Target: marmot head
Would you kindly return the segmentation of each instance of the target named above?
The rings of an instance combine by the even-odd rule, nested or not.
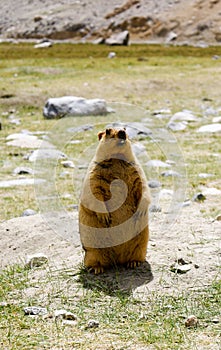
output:
[[[107,159],[114,158],[125,159],[128,161],[132,161],[134,157],[133,156],[131,147],[131,143],[126,133],[126,129],[125,128],[121,129],[116,129],[110,128],[100,132],[98,134],[99,143],[96,156],[100,159],[104,160]]]

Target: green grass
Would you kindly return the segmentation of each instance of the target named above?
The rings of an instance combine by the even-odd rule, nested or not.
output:
[[[0,300],[6,303],[0,307],[0,315],[1,321],[0,332],[2,349],[52,349],[59,346],[68,349],[107,349],[112,344],[113,348],[127,348],[131,343],[137,349],[153,344],[153,349],[203,349],[207,341],[213,339],[213,344],[218,344],[218,338],[220,334],[220,325],[214,321],[220,317],[219,310],[221,291],[221,284],[218,280],[213,282],[211,286],[172,295],[158,292],[148,292],[143,299],[134,297],[130,292],[126,293],[116,287],[118,280],[117,274],[112,276],[111,284],[107,285],[105,276],[92,279],[88,273],[82,270],[57,270],[46,269],[43,279],[39,269],[26,271],[21,265],[1,271]],[[55,310],[64,308],[77,315],[77,323],[73,325],[65,325],[55,320],[53,316]],[[49,314],[47,318],[24,316],[23,308],[28,305],[47,307]],[[185,318],[194,313],[199,319],[198,327],[189,329],[185,327]],[[87,329],[89,319],[96,319],[99,323],[99,327],[94,329]],[[27,294],[32,289],[32,296],[27,299]],[[39,272],[39,279],[35,277]]]
[[[13,170],[18,166],[35,167],[24,158],[31,150],[7,146],[5,138],[9,135],[26,129],[32,132],[51,132],[55,143],[62,145],[62,150],[74,163],[89,161],[90,148],[96,147],[97,132],[106,126],[116,116],[86,118],[82,120],[75,118],[60,120],[45,120],[42,115],[42,110],[46,100],[50,97],[69,95],[82,96],[88,98],[102,98],[111,101],[133,104],[143,108],[142,112],[135,115],[128,109],[128,115],[121,115],[119,119],[129,121],[140,120],[146,110],[146,121],[153,129],[165,128],[169,118],[158,120],[151,112],[161,108],[170,108],[172,113],[188,108],[199,117],[199,121],[189,125],[185,130],[170,136],[175,141],[175,147],[181,157],[182,169],[187,171],[188,186],[185,197],[190,198],[204,186],[209,186],[221,189],[221,172],[219,156],[221,152],[220,135],[196,133],[197,127],[212,122],[213,114],[204,115],[203,108],[210,107],[217,108],[221,106],[221,80],[217,78],[220,74],[220,60],[212,60],[213,55],[221,55],[221,47],[201,48],[149,45],[135,45],[111,48],[106,46],[57,44],[48,49],[34,49],[32,44],[10,44],[0,43],[0,110],[2,126],[0,133],[0,163],[1,167],[0,180],[20,178],[13,175]],[[92,277],[81,269],[62,269],[58,271],[48,267],[44,272],[40,269],[27,270],[22,266],[14,266],[2,271],[0,277],[0,300],[7,303],[0,306],[0,347],[5,350],[26,349],[144,349],[211,349],[210,344],[218,349],[218,340],[220,332],[220,325],[213,322],[219,316],[220,294],[220,280],[216,280],[210,285],[194,290],[172,293],[147,291],[143,296],[137,297],[131,291],[126,291],[120,287],[122,275],[118,272],[108,279],[106,275],[96,278]],[[31,186],[0,189],[0,199],[3,204],[0,209],[0,220],[2,221],[19,216],[27,208],[39,210],[35,189]],[[59,161],[54,165],[55,188],[62,205],[68,210],[72,211],[72,205],[78,203],[82,175],[85,170],[64,169]],[[76,314],[78,321],[76,325],[70,326],[55,321],[53,317],[44,319],[24,316],[23,306],[38,305],[47,308],[52,316],[55,309],[65,308]],[[161,143],[154,142],[149,138],[144,141],[148,158],[166,160],[167,156]],[[203,215],[214,218],[219,213],[220,197],[201,208]],[[66,135],[65,128],[78,126],[82,123],[95,125],[93,130]],[[199,319],[199,327],[192,329],[185,328],[184,320],[189,314],[195,314]],[[163,188],[170,189],[174,187],[173,179],[160,177],[161,168],[148,175],[159,177]],[[87,322],[93,318],[99,321],[99,327],[95,329],[87,329]],[[11,124],[8,117],[11,113],[22,121],[20,125]],[[201,179],[197,174],[206,172],[214,174],[213,178]],[[117,57],[111,60],[107,58],[109,51],[116,51]],[[72,145],[70,141],[77,139],[82,143]],[[61,177],[61,173],[68,170],[69,174]]]

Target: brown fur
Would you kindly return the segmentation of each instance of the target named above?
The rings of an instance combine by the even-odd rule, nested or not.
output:
[[[144,174],[135,157],[132,151],[130,142],[124,130],[108,129],[98,134],[99,144],[94,158],[89,168],[84,182],[79,211],[79,226],[82,244],[85,251],[85,255],[84,262],[85,266],[94,270],[95,274],[103,272],[105,267],[114,266],[119,264],[126,265],[133,268],[140,265],[140,263],[145,261],[146,254],[149,235],[148,224],[148,206],[150,202],[150,198],[148,188]],[[124,198],[124,189],[123,185],[115,180],[121,180],[126,184],[127,194]]]

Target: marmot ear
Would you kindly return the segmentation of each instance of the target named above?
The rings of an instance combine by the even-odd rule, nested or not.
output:
[[[101,140],[101,139],[104,134],[104,132],[100,131],[98,134],[98,139]]]

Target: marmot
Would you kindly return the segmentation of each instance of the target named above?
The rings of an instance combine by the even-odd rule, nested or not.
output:
[[[83,188],[80,200],[79,211],[79,229],[82,245],[85,252],[84,265],[91,270],[94,270],[95,274],[102,273],[106,267],[121,265],[126,265],[129,267],[134,268],[145,260],[149,236],[148,221],[148,208],[150,201],[150,196],[146,179],[142,169],[139,164],[132,150],[131,143],[124,128],[119,130],[110,128],[98,133],[99,144],[96,151],[95,156],[90,165],[83,184]]]

